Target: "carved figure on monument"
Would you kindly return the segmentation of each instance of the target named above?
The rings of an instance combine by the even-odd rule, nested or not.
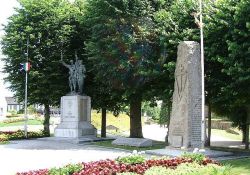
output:
[[[78,89],[80,94],[83,94],[84,80],[86,76],[85,75],[86,69],[84,65],[82,64],[82,60],[78,60],[77,54],[75,53],[76,60],[75,64],[76,72],[76,77],[78,85]]]
[[[191,41],[185,41],[180,43],[178,47],[177,60],[175,74],[175,84],[174,88],[172,108],[170,120],[168,141],[170,146],[177,147],[183,147],[187,148],[191,147],[193,148],[197,147],[201,147],[202,143],[201,140],[202,136],[201,129],[202,120],[201,116],[202,112],[201,110],[202,84],[201,78],[200,49],[199,43]]]
[[[66,64],[63,60],[59,61],[66,67],[69,69],[69,79],[68,77],[69,81],[69,85],[71,92],[72,94],[72,92],[76,92],[76,80],[77,82],[76,78],[76,74],[75,76],[76,72],[76,67],[74,63],[73,64],[73,60],[70,60],[70,64]]]
[[[76,60],[74,64],[73,60],[70,60],[70,64],[66,64],[62,59],[62,56],[60,62],[66,67],[69,69],[69,85],[71,93],[72,94],[76,93],[83,94],[83,90],[85,75],[86,69],[84,65],[82,64],[82,60],[78,60],[78,57],[76,52],[75,54],[75,58]]]
[[[183,95],[184,90],[186,86],[187,80],[187,72],[182,64],[180,64],[177,68],[178,71],[176,72],[178,72],[175,77],[175,79],[178,95],[179,100],[178,98],[179,102],[180,101]]]

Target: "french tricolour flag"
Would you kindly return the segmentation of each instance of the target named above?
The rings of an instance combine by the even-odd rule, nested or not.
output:
[[[30,66],[31,68],[30,62],[27,62],[23,64],[23,70],[27,71],[26,72],[30,70]]]

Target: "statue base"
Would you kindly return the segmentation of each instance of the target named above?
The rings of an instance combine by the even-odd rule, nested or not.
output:
[[[91,98],[88,96],[75,95],[72,95],[68,96],[63,96],[61,99],[61,120],[60,124],[56,127],[54,133],[56,138],[57,137],[78,138],[85,136],[92,136],[96,137],[97,133],[97,131],[95,127],[91,124]]]

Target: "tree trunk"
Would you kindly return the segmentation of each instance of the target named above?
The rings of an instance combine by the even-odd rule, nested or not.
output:
[[[106,108],[102,108],[102,117],[101,132],[101,137],[106,137]]]
[[[45,104],[45,108],[44,111],[45,109],[44,120],[43,124],[44,126],[44,132],[46,136],[50,136],[50,108],[48,104]]]
[[[246,119],[247,123],[246,121],[246,126],[245,141],[245,149],[249,149],[249,132],[250,118],[250,106],[248,107],[247,108],[247,121]]]
[[[130,101],[130,137],[133,138],[143,138],[142,130],[141,115],[141,106],[142,100],[140,96],[136,95],[133,96],[137,98],[132,98]]]
[[[246,129],[247,129],[245,124],[244,126],[243,124],[242,129],[242,143],[246,143]]]
[[[211,125],[211,116],[212,118],[211,113],[211,105],[212,104],[208,103],[208,133],[206,146],[210,147],[211,145],[211,128],[212,130]]]
[[[171,103],[170,99],[167,103],[168,116],[167,119],[167,134],[165,138],[165,141],[166,145],[169,145],[168,141],[169,131],[170,119],[171,115],[170,117],[171,113]]]

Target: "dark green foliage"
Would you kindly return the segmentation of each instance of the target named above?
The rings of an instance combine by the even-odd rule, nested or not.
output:
[[[171,102],[167,102],[167,103],[164,101],[163,100],[161,107],[159,117],[159,124],[162,125],[167,125],[169,123],[170,119],[170,112],[171,108],[170,106]]]
[[[161,55],[163,51],[158,42],[159,40],[158,35],[153,17],[154,13],[154,7],[150,1],[143,1],[121,0],[117,1],[107,0],[89,0],[87,3],[86,21],[90,29],[90,38],[86,43],[89,60],[93,63],[96,77],[94,78],[99,81],[112,92],[114,91],[118,91],[121,97],[125,97],[130,105],[131,127],[131,131],[136,131],[130,134],[134,137],[142,137],[140,119],[140,105],[145,93],[152,90],[156,85],[156,81],[163,72],[163,65],[165,57]]]
[[[208,98],[212,106],[212,110],[227,116],[231,118],[235,125],[239,126],[244,131],[249,124],[247,121],[249,105],[250,97],[250,58],[250,54],[249,50],[250,46],[249,40],[250,40],[249,34],[250,30],[249,28],[250,14],[250,2],[247,0],[227,0],[229,1],[224,0],[220,1],[217,1],[211,6],[207,10],[205,30],[206,50],[205,49],[207,63],[206,64],[206,70]]]

